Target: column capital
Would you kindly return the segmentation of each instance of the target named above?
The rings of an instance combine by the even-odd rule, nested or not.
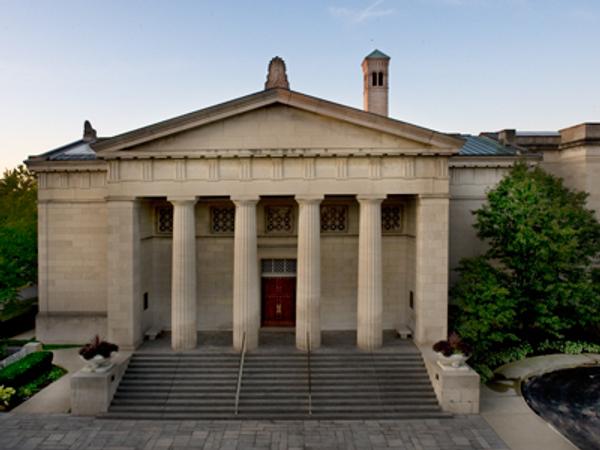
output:
[[[357,201],[361,202],[372,203],[380,203],[387,198],[387,194],[357,194],[356,197]]]
[[[176,204],[183,204],[190,203],[195,204],[198,200],[196,196],[167,196],[167,201],[175,205]]]
[[[299,195],[295,195],[295,200],[299,203],[319,203],[324,199],[324,195],[320,194],[297,194]]]
[[[233,203],[240,206],[247,205],[254,205],[260,201],[260,196],[256,195],[231,195],[230,198]]]

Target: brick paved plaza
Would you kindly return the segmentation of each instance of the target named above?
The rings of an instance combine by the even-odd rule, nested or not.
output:
[[[392,420],[372,421],[122,421],[75,417],[64,415],[36,415],[4,414],[0,417],[0,449],[112,449],[117,450],[152,449],[379,449],[431,450],[442,449],[504,449],[508,448],[480,416],[458,416],[452,419],[396,421]]]

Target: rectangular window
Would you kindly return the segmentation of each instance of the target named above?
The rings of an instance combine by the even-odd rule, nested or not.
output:
[[[156,226],[156,232],[159,234],[172,234],[173,230],[173,208],[171,205],[157,206],[155,210]]]
[[[383,205],[381,211],[382,233],[400,233],[402,230],[402,205]]]
[[[215,234],[229,234],[234,233],[235,225],[235,206],[221,206],[217,207],[210,207],[211,232]]]
[[[297,264],[296,259],[262,259],[261,262],[261,269],[262,275],[292,274],[296,274]]]
[[[265,232],[268,234],[291,234],[294,230],[294,206],[267,206],[265,209]]]
[[[348,231],[348,205],[323,205],[320,210],[321,228],[321,232],[326,233],[344,233]]]

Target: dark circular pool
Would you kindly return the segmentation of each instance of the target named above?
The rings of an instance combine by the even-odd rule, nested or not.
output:
[[[600,366],[560,370],[536,377],[531,378],[523,383],[522,388],[523,395],[529,405],[537,414],[550,423],[572,442],[582,450],[600,450]]]

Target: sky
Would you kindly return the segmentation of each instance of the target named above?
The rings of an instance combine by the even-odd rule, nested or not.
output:
[[[30,155],[38,154],[81,138],[84,119],[90,120],[101,136],[110,136],[262,90],[269,60],[278,54],[286,61],[289,83],[293,90],[362,109],[362,59],[376,47],[390,56],[390,117],[440,131],[473,133],[510,128],[525,130],[556,130],[586,121],[600,122],[600,0],[384,0],[220,1],[0,0],[0,169],[15,167]]]

